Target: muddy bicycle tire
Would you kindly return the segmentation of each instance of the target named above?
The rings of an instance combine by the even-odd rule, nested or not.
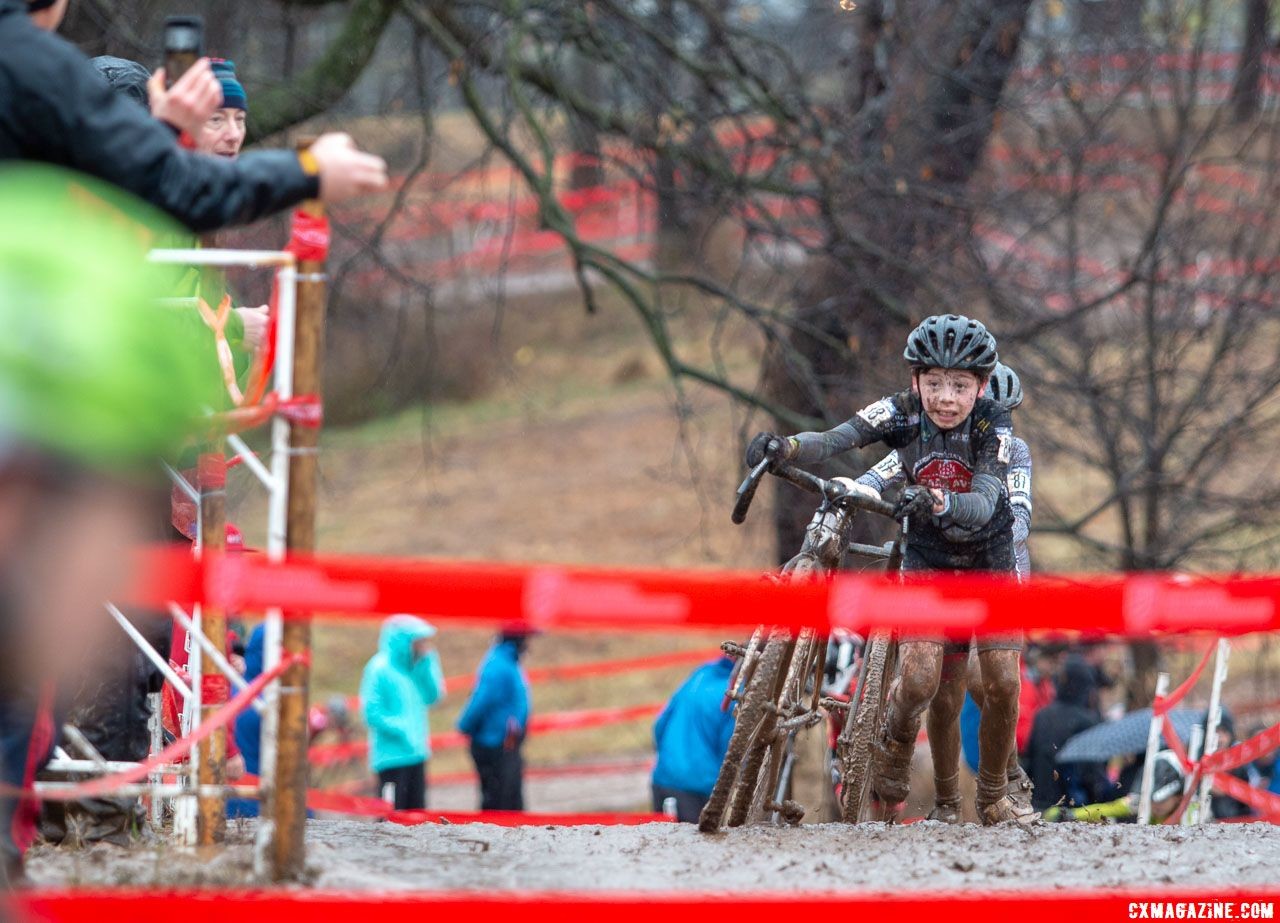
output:
[[[707,834],[720,829],[722,818],[735,785],[738,781],[743,760],[752,741],[764,721],[775,717],[772,707],[774,686],[788,643],[788,634],[783,630],[773,629],[758,660],[749,683],[738,706],[734,729],[714,787],[700,815],[699,830]]]
[[[746,823],[767,755],[776,742],[776,730],[779,717],[778,706],[796,643],[787,631],[781,630],[772,634],[765,648],[775,647],[780,651],[771,686],[761,685],[765,696],[766,708],[757,728],[748,741],[729,800],[725,826],[738,827]]]
[[[866,676],[856,706],[851,708],[840,738],[843,779],[841,813],[846,823],[859,823],[866,819],[870,802],[873,746],[883,727],[888,703],[888,690],[893,663],[892,638],[889,631],[875,631],[871,635],[868,647]]]
[[[770,813],[768,806],[774,800],[786,749],[787,734],[777,732],[775,719],[775,730],[766,746],[746,810],[739,822],[740,800],[747,796],[741,783],[731,802],[729,826],[760,822]],[[814,659],[817,642],[813,629],[802,629],[792,647],[785,677],[774,698],[778,708],[778,718],[789,718],[795,710],[802,708],[806,693],[805,686],[814,669]],[[745,771],[740,783],[748,776]]]

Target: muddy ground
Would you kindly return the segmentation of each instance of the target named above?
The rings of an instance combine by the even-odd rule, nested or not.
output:
[[[651,824],[634,827],[499,827],[485,824],[403,827],[381,822],[313,821],[309,823],[309,863],[313,887],[366,890],[459,889],[508,890],[555,889],[680,891],[1019,888],[1070,889],[1130,886],[1280,884],[1280,828],[1266,824],[1177,827],[1096,826],[1071,824],[987,828],[920,823],[903,826],[825,824],[793,829],[754,827],[715,836],[700,835],[692,825]],[[166,845],[128,850],[103,845],[81,850],[37,847],[29,857],[29,873],[39,885],[159,883],[214,886],[252,881],[252,826],[244,824],[231,831],[231,846],[206,856]]]

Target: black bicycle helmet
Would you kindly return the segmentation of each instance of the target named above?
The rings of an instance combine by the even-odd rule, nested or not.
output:
[[[1023,400],[1023,392],[1019,377],[1012,369],[1003,363],[998,362],[988,381],[984,396],[1000,404],[1007,409],[1011,410],[1019,406]]]
[[[995,339],[981,322],[962,316],[949,314],[931,316],[922,321],[908,337],[904,357],[913,369],[936,368],[972,371],[988,377],[999,361]]]
[[[1152,802],[1158,802],[1183,793],[1185,782],[1185,773],[1176,756],[1170,750],[1162,750],[1155,754],[1153,768]],[[1135,783],[1135,790],[1141,790],[1141,776]]]

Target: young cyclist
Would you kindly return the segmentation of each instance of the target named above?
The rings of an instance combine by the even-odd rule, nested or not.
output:
[[[1010,439],[1011,447],[1006,484],[1013,515],[1013,536],[1015,567],[1019,580],[1024,579],[1030,574],[1030,560],[1027,545],[1032,507],[1031,494],[1032,463],[1029,448],[1023,440],[1015,436]],[[939,763],[939,755],[951,752],[944,746],[931,746],[935,772],[935,806],[928,818],[954,824],[961,821],[958,761],[948,764]],[[894,450],[855,481],[848,482],[853,488],[879,499],[888,489],[900,487],[905,480],[905,474],[898,451]],[[982,395],[1011,411],[1020,405],[1024,397],[1018,374],[1002,362],[997,362]],[[1007,795],[1027,811],[1031,810],[1031,781],[1020,765],[1015,748],[1010,751],[1007,767]],[[981,678],[971,662],[967,680],[968,691],[980,708],[984,700]],[[931,744],[938,738],[934,731],[938,721],[930,716],[928,722]]]
[[[904,356],[913,371],[910,389],[875,402],[830,431],[802,433],[785,438],[760,432],[747,448],[747,463],[752,466],[765,458],[811,464],[880,441],[897,450],[906,485],[895,513],[911,517],[914,527],[903,565],[905,571],[990,571],[1014,574],[1013,519],[1006,482],[1012,453],[1012,428],[1009,410],[980,395],[998,360],[995,339],[981,322],[957,315],[936,315],[925,319],[909,336]],[[910,762],[921,719],[940,688],[948,691],[930,712],[930,739],[940,765],[959,765],[958,715],[963,699],[963,669],[969,643],[948,642],[936,635],[907,633],[900,637],[900,673],[892,689],[885,733],[876,754],[873,790],[884,803],[897,805],[908,795]],[[1029,818],[1007,795],[1007,762],[1014,743],[1019,683],[1018,662],[1022,639],[1020,634],[984,637],[977,641],[986,703],[980,727],[981,755],[976,804],[984,825]]]

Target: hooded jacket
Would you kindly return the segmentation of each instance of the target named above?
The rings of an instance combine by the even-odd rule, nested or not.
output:
[[[652,779],[653,785],[709,796],[714,786],[734,728],[734,713],[720,710],[733,666],[731,658],[721,657],[697,668],[672,697],[657,719],[654,729],[657,757]]]
[[[518,642],[512,640],[503,640],[493,646],[480,665],[474,690],[457,722],[457,728],[477,746],[495,748],[504,746],[510,734],[520,740],[526,733],[530,709],[529,681],[519,662]]]
[[[375,772],[424,762],[431,757],[427,708],[440,700],[444,692],[444,679],[438,654],[434,651],[415,659],[412,648],[416,641],[435,636],[435,628],[416,616],[398,615],[385,620],[381,633],[378,652],[370,659],[363,672],[359,694],[364,720],[369,732],[369,762]]]
[[[1093,763],[1060,764],[1056,762],[1057,752],[1075,735],[1099,723],[1100,717],[1091,705],[1095,687],[1093,670],[1081,657],[1071,654],[1064,661],[1056,681],[1057,699],[1036,712],[1028,745],[1028,771],[1034,785],[1033,806],[1039,811],[1056,803],[1066,795],[1081,805],[1104,800],[1106,795],[1103,767]],[[1073,786],[1080,790],[1075,793],[1069,791]]]
[[[101,178],[153,204],[196,232],[250,222],[319,194],[318,178],[306,175],[297,156],[286,150],[248,153],[234,161],[192,153],[179,148],[173,132],[124,95],[112,91],[85,56],[69,42],[32,24],[24,0],[0,0],[0,160],[32,160],[63,166]]]

